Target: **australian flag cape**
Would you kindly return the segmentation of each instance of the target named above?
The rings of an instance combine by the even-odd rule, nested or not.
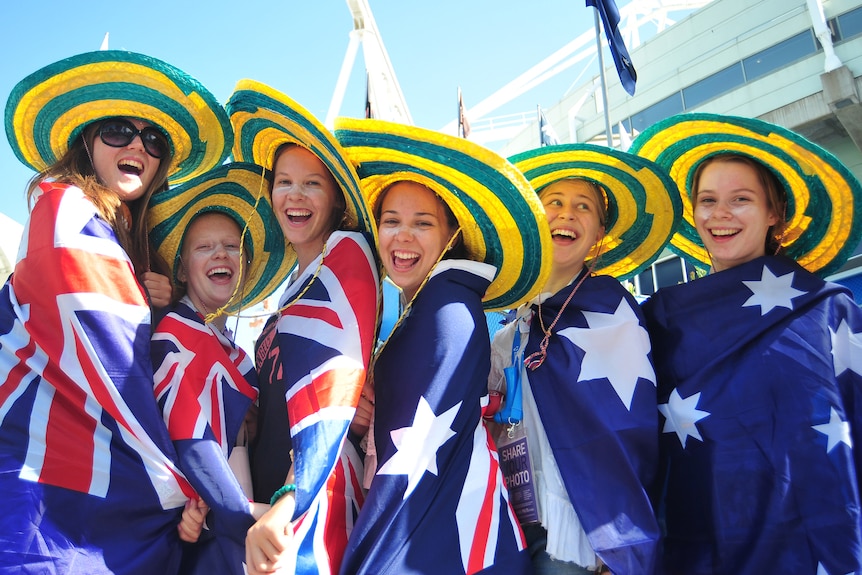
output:
[[[532,317],[525,358],[538,351],[544,335],[541,325],[550,326],[563,308],[549,341],[546,360],[535,370],[526,369],[529,384],[569,497],[593,549],[615,575],[653,573],[660,531],[647,492],[655,476],[655,464],[658,450],[655,376],[651,361],[649,339],[638,304],[616,279],[609,276],[587,277],[578,288],[576,281],[533,308],[542,318]],[[566,306],[566,300],[576,286],[576,291]]]
[[[843,287],[823,281],[787,258],[766,256],[692,282],[660,290],[643,305],[652,340],[658,383],[658,401],[663,425],[660,445],[661,471],[667,474],[658,491],[667,527],[662,566],[666,573],[705,574],[807,573],[826,574],[862,573],[862,539],[860,535],[859,462],[858,446],[862,440],[862,312]]]
[[[487,379],[490,366],[490,341],[480,301],[496,270],[486,264],[460,260],[443,260],[416,297],[408,315],[386,343],[374,367],[375,405],[374,439],[380,464],[351,537],[341,571],[343,575],[422,573],[433,574],[504,573],[514,575],[531,572],[524,540],[508,498],[495,448],[480,413],[487,400]]]
[[[194,492],[174,463],[176,456],[153,394],[150,360],[150,312],[144,292],[110,225],[98,216],[94,206],[79,188],[53,183],[43,183],[23,234],[17,266],[0,293],[0,484],[4,512],[0,513],[0,573],[175,574],[181,554],[177,528],[183,505]]]
[[[324,251],[286,290],[281,300],[282,312],[276,326],[286,390],[287,409],[295,460],[296,503],[293,540],[297,546],[296,573],[303,575],[337,573],[348,537],[364,497],[361,481],[363,474],[362,461],[347,436],[365,380],[376,336],[380,284],[376,260],[365,236],[357,232],[334,231],[328,239]]]
[[[154,370],[154,391],[178,455],[179,466],[195,490],[210,508],[204,533],[199,542],[185,547],[182,573],[210,575],[214,573],[244,573],[245,537],[254,520],[249,510],[249,502],[227,462],[249,406],[257,397],[257,380],[253,362],[243,350],[211,324],[206,324],[186,295],[160,322],[150,344]]]

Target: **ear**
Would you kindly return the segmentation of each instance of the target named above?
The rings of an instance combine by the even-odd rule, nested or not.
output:
[[[771,227],[775,225],[779,222],[779,217],[775,214],[774,210],[770,210],[767,221],[768,222],[768,226]]]
[[[603,239],[605,235],[605,230],[604,226],[600,226],[597,231],[595,240],[594,245],[600,243]]]
[[[185,267],[184,263],[180,259],[180,265],[177,272],[177,280],[180,282],[185,284],[188,280],[188,276]]]

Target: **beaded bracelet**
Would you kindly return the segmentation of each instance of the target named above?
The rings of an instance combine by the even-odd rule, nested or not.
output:
[[[275,492],[271,498],[270,503],[271,505],[275,505],[275,504],[280,498],[286,494],[291,492],[295,492],[297,488],[296,484],[286,484],[280,488]]]

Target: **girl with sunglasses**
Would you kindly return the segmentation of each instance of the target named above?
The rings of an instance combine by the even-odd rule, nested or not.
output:
[[[195,493],[175,463],[176,456],[153,394],[153,374],[150,358],[151,313],[145,287],[153,256],[148,247],[146,213],[151,195],[167,187],[167,178],[183,182],[223,162],[233,138],[225,113],[214,97],[196,81],[165,62],[127,51],[101,51],[77,55],[39,70],[15,85],[7,103],[5,124],[12,149],[23,162],[38,172],[27,191],[31,209],[15,270],[0,293],[0,465],[0,484],[5,510],[0,520],[0,572],[81,573],[177,573],[181,552],[178,526],[185,506],[193,514]]]

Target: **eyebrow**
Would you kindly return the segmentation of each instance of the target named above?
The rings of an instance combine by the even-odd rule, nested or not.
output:
[[[438,218],[437,214],[430,212],[414,212],[412,216],[422,216]],[[393,214],[400,215],[400,211],[389,209],[391,210],[385,210],[380,214]]]

